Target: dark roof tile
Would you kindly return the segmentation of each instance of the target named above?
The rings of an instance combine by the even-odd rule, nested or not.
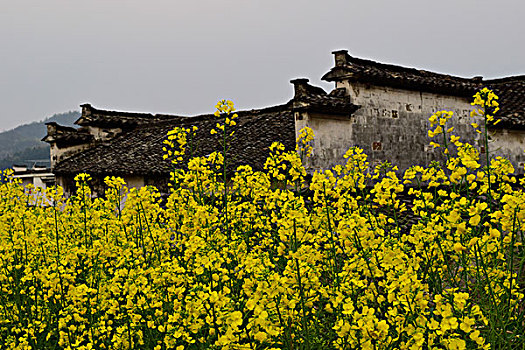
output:
[[[308,79],[303,78],[291,80],[291,83],[294,84],[295,93],[292,101],[293,111],[302,111],[319,112],[328,114],[343,115],[348,117],[360,107],[351,103],[350,98],[343,89],[335,89],[329,95],[321,88],[309,84]]]
[[[219,135],[211,135],[210,130],[215,127],[217,120],[213,115],[206,115],[193,118],[187,118],[174,121],[162,121],[139,126],[132,130],[125,132],[106,142],[99,144],[92,148],[72,156],[58,163],[53,170],[57,174],[73,174],[84,172],[101,175],[123,175],[130,174],[153,175],[167,175],[172,169],[171,163],[163,158],[163,141],[166,137],[167,132],[177,126],[190,126],[195,125],[199,128],[196,133],[194,141],[195,156],[204,156],[221,149]],[[228,156],[230,160],[229,171],[234,170],[240,165],[247,164],[256,169],[262,169],[268,154],[268,148],[275,141],[280,141],[290,150],[295,146],[295,127],[293,115],[288,105],[283,105],[261,110],[256,110],[239,112],[238,124],[235,128],[235,133],[231,141]]]
[[[323,76],[322,80],[335,81],[347,79],[372,84],[410,90],[439,93],[470,98],[478,91],[485,87],[492,88],[499,97],[501,109],[495,117],[502,120],[496,127],[501,127],[519,129],[525,129],[525,75],[497,79],[485,80],[481,77],[465,78],[422,70],[377,62],[350,56],[346,50],[335,51],[336,66]]]
[[[84,128],[77,129],[70,127],[60,125],[55,122],[45,123],[48,131],[47,135],[40,140],[49,143],[55,142],[59,147],[69,146],[88,143],[92,142],[94,139],[93,135],[89,134],[87,130],[83,129]]]
[[[338,62],[331,70],[322,77],[323,80],[330,81],[336,81],[342,79],[348,79],[356,81],[366,82],[379,85],[412,90],[434,92],[463,96],[471,96],[479,86],[477,78],[462,78],[444,74],[437,73],[394,65],[381,63],[370,60],[352,57],[345,51],[336,52]]]
[[[484,81],[483,84],[489,88],[493,89],[499,98],[500,109],[494,116],[502,121],[494,127],[517,129],[525,129],[525,75],[521,76],[518,76]]]
[[[115,127],[127,129],[137,126],[154,122],[166,121],[170,120],[175,121],[186,118],[181,116],[160,114],[115,111],[107,110],[103,110],[95,108],[89,104],[82,104],[82,116],[74,123],[83,126]]]

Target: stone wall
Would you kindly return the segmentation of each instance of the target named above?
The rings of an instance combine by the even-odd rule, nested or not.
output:
[[[297,130],[307,125],[312,128],[316,136],[314,142],[314,154],[309,165],[311,170],[327,168],[339,163],[344,163],[343,154],[352,146],[363,148],[372,166],[388,160],[402,171],[413,165],[425,165],[440,159],[440,152],[429,145],[430,139],[427,133],[430,126],[428,119],[434,112],[442,110],[454,111],[454,116],[450,121],[450,126],[454,126],[454,134],[460,136],[463,141],[468,141],[480,149],[479,137],[470,124],[475,121],[470,116],[471,106],[470,101],[466,98],[369,85],[356,82],[342,81],[336,83],[336,88],[344,87],[349,95],[352,103],[361,106],[353,115],[345,119],[306,113],[297,118]]]

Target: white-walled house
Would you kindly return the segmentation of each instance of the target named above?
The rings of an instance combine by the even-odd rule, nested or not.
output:
[[[309,84],[307,78],[291,80],[294,87],[294,98],[283,104],[266,108],[239,112],[239,121],[230,152],[232,168],[246,163],[257,169],[262,169],[271,142],[278,141],[293,149],[299,130],[306,125],[312,128],[315,134],[313,156],[308,163],[309,171],[327,168],[344,161],[343,155],[351,146],[359,146],[367,153],[372,165],[388,160],[402,171],[413,165],[425,165],[441,157],[440,152],[429,146],[429,116],[440,110],[449,110],[455,113],[450,121],[455,133],[478,148],[481,154],[485,152],[478,135],[470,125],[473,121],[470,116],[472,96],[483,87],[491,88],[499,95],[501,109],[495,116],[501,122],[490,128],[492,154],[505,156],[511,160],[519,174],[523,174],[525,139],[525,75],[487,80],[480,77],[465,78],[377,62],[352,56],[344,50],[334,52],[334,66],[321,79],[335,84],[331,93]],[[52,123],[48,124],[48,134],[43,140],[50,143],[52,168],[59,184],[71,190],[74,176],[80,172],[90,173],[101,184],[105,175],[117,175],[123,177],[131,186],[154,185],[165,189],[172,165],[162,159],[162,142],[167,132],[175,126],[198,126],[195,154],[206,155],[218,148],[219,139],[208,132],[215,124],[215,118],[212,114],[192,117],[100,110],[86,103],[82,108],[82,115],[76,122],[78,129],[65,127]]]

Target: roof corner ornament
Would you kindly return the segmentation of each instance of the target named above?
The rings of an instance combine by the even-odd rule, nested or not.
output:
[[[58,124],[55,122],[49,122],[45,124],[47,129],[47,136],[51,137],[56,135],[57,133],[57,128]],[[42,141],[46,142],[48,141],[44,141],[48,138],[44,137],[42,140]]]
[[[91,104],[87,103],[81,105],[82,109],[82,115],[83,117],[91,115],[92,111],[93,108]]]
[[[308,85],[309,79],[305,78],[298,78],[290,81],[294,86],[294,98],[296,98],[300,96],[304,96],[308,91]]]

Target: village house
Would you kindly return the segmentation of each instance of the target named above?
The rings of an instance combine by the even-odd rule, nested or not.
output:
[[[168,132],[176,126],[198,126],[193,142],[195,155],[206,155],[220,149],[220,137],[210,133],[217,121],[214,114],[189,117],[120,112],[100,110],[86,104],[82,106],[82,114],[76,124],[81,125],[79,129],[64,128],[53,123],[47,125],[49,134],[43,140],[51,144],[51,161],[57,184],[63,186],[68,193],[74,189],[74,176],[82,172],[88,173],[92,176],[96,190],[103,190],[103,180],[106,175],[120,176],[132,187],[154,185],[163,192],[167,192],[167,185],[173,165],[168,161],[163,159],[163,142]],[[262,169],[271,143],[278,139],[288,147],[294,147],[295,133],[293,115],[288,105],[284,105],[256,110],[238,112],[237,128],[228,152],[230,171],[243,164],[248,164],[257,169]]]
[[[20,179],[22,186],[32,185],[35,187],[39,187],[44,189],[50,187],[54,186],[55,180],[53,173],[51,173],[50,169],[45,166],[34,164],[31,168],[26,165],[16,165],[12,166],[13,172],[12,178]]]
[[[493,89],[500,98],[501,109],[496,116],[500,123],[490,127],[490,148],[493,155],[501,155],[510,159],[519,174],[523,174],[525,139],[525,75],[487,80],[480,77],[464,78],[376,62],[351,56],[346,50],[333,51],[335,62],[333,68],[321,78],[336,85],[330,93],[311,85],[307,79],[296,79],[291,81],[294,87],[294,97],[284,104],[267,108],[239,112],[238,125],[229,152],[232,170],[242,164],[248,164],[258,170],[262,170],[270,145],[275,141],[282,142],[288,149],[293,149],[299,130],[305,126],[312,128],[315,134],[312,158],[306,163],[309,171],[327,168],[344,161],[343,155],[352,145],[363,148],[373,166],[388,160],[402,171],[413,165],[425,165],[440,159],[440,152],[429,145],[429,116],[440,110],[454,111],[454,116],[450,122],[458,136],[474,145],[483,154],[485,150],[477,134],[470,125],[474,120],[470,116],[472,95],[485,86]],[[217,121],[212,114],[190,117],[100,110],[86,103],[82,108],[82,115],[76,122],[78,129],[61,126],[54,123],[47,124],[48,134],[43,140],[51,144],[51,165],[58,184],[72,191],[74,176],[81,172],[90,173],[100,187],[104,177],[108,175],[122,176],[130,186],[154,185],[165,191],[172,165],[163,159],[162,142],[172,127],[195,125],[199,128],[195,137],[195,155],[205,155],[219,149],[219,138],[209,133]]]

